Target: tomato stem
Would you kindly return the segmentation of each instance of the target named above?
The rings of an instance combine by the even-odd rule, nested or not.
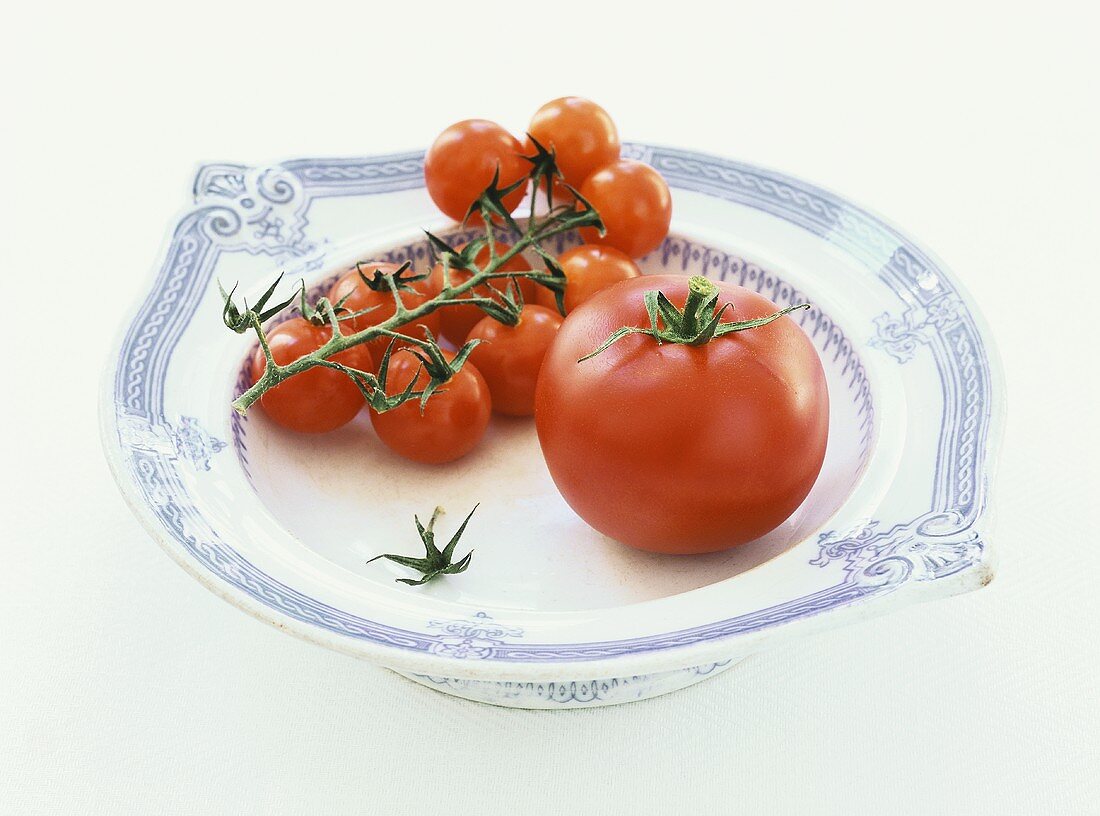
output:
[[[242,415],[266,392],[286,380],[318,366],[338,370],[350,377],[375,411],[384,412],[414,398],[424,402],[463,365],[474,345],[468,343],[448,363],[433,336],[422,339],[400,331],[440,308],[473,305],[500,322],[513,325],[518,321],[523,304],[516,281],[525,277],[553,292],[561,308],[566,276],[554,257],[541,245],[546,239],[584,227],[603,228],[599,213],[578,195],[579,208],[553,208],[541,219],[532,213],[523,228],[513,219],[502,199],[530,179],[549,179],[560,176],[554,153],[536,144],[537,155],[525,158],[533,164],[528,177],[501,188],[496,177],[471,208],[470,213],[481,212],[486,234],[458,249],[431,233],[426,233],[432,254],[438,257],[444,274],[442,291],[414,308],[406,307],[402,294],[413,283],[427,278],[430,273],[412,274],[408,263],[389,275],[376,270],[368,277],[361,262],[355,266],[364,282],[376,292],[388,287],[394,301],[394,315],[358,332],[344,333],[344,320],[357,315],[341,314],[343,303],[333,304],[323,297],[313,307],[306,303],[304,281],[301,285],[302,314],[315,323],[330,322],[332,335],[319,349],[283,366],[274,361],[262,324],[289,306],[299,293],[268,309],[267,305],[282,278],[281,274],[252,307],[238,308],[233,300],[236,286],[228,294],[219,286],[223,300],[223,322],[236,333],[255,331],[266,362],[263,374],[231,404]],[[396,396],[384,393],[389,360],[397,342],[413,347],[430,379],[422,391],[409,387]],[[391,340],[378,373],[362,371],[335,362],[331,358],[351,348],[385,336]],[[523,271],[505,271],[506,264],[529,248],[543,260],[546,269]],[[520,236],[508,249],[499,252],[493,220],[500,219]],[[478,296],[475,291],[489,282],[505,278],[513,282],[500,298]],[[455,285],[449,272],[454,268],[465,270],[471,276]],[[479,266],[477,254],[487,247],[489,259]]]
[[[469,522],[479,505],[475,505],[445,547],[441,551],[436,544],[434,527],[438,517],[444,510],[440,507],[436,507],[426,527],[414,515],[414,519],[426,556],[422,558],[397,554],[381,554],[367,560],[368,564],[383,558],[420,573],[420,579],[397,578],[396,582],[414,586],[422,585],[440,576],[456,574],[466,571],[471,561],[473,550],[459,560],[454,562],[454,551]]]
[[[705,321],[713,317],[713,306],[708,310],[708,300],[717,298],[717,287],[708,279],[702,276],[692,276],[688,283],[688,293],[682,313],[680,331],[681,335],[694,337],[700,334]]]
[[[650,323],[648,327],[625,326],[615,331],[597,348],[577,361],[583,362],[598,355],[629,334],[646,334],[660,343],[664,342],[691,345],[702,345],[727,334],[764,326],[796,310],[810,308],[808,303],[793,305],[766,316],[743,321],[722,321],[723,315],[734,307],[730,303],[718,307],[719,289],[711,280],[697,275],[688,280],[688,292],[683,309],[678,309],[664,293],[656,290],[646,291],[643,296]]]

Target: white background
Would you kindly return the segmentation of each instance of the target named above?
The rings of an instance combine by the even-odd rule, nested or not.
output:
[[[3,317],[0,555],[0,814],[406,813],[477,814],[734,812],[797,813],[1100,813],[1099,591],[1096,340],[1100,61],[1085,3],[761,3],[712,15],[702,4],[480,3],[436,11],[422,3],[21,3],[0,21],[0,232]],[[665,698],[612,709],[539,713],[492,709],[438,695],[372,666],[301,643],[243,615],[187,578],[141,531],[114,489],[99,449],[95,404],[99,377],[122,310],[142,287],[199,160],[269,161],[298,155],[357,154],[423,147],[452,120],[483,115],[519,130],[542,101],[568,93],[591,96],[611,111],[626,138],[692,147],[772,166],[833,188],[900,223],[945,259],[981,303],[999,341],[1009,386],[1009,419],[996,494],[1001,571],[991,588],[762,653],[715,680]]]

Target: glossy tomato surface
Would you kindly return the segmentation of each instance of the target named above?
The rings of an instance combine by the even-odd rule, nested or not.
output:
[[[599,213],[606,229],[606,234],[601,237],[596,229],[587,227],[580,230],[585,242],[609,245],[634,258],[639,258],[658,247],[667,235],[671,221],[672,203],[669,189],[661,174],[648,165],[634,160],[621,159],[600,168],[587,178],[580,188],[581,193]]]
[[[492,398],[493,409],[500,413],[515,416],[529,416],[534,413],[535,391],[538,376],[546,353],[555,338],[562,319],[558,313],[537,305],[525,305],[522,310],[519,323],[510,327],[486,315],[470,332],[468,338],[482,341],[472,352],[470,358],[487,382]]]
[[[829,407],[825,374],[816,350],[800,327],[787,316],[763,327],[725,335],[701,346],[657,342],[647,335],[629,335],[592,359],[577,363],[621,326],[648,326],[643,293],[657,288],[681,308],[687,296],[687,277],[664,275],[631,279],[603,291],[572,313],[563,323],[543,365],[536,393],[536,425],[545,460],[557,487],[571,507],[593,528],[632,547],[666,553],[702,553],[730,548],[762,536],[786,520],[807,496],[821,469],[828,437]],[[778,310],[766,297],[719,281],[720,304],[732,303],[738,320],[762,317]]]
[[[556,99],[543,105],[532,118],[527,132],[547,149],[554,148],[559,169],[568,183],[579,188],[586,178],[597,169],[619,158],[621,145],[617,129],[609,114],[601,107],[588,99],[573,96]]]
[[[531,165],[522,157],[523,146],[510,132],[493,122],[477,118],[456,123],[444,130],[429,149],[425,157],[424,171],[426,187],[434,203],[443,213],[459,222],[466,216],[471,205],[488,186],[499,168],[499,186],[503,187],[526,176]],[[505,198],[505,204],[511,210],[518,206],[525,192],[522,187]],[[481,223],[481,218],[475,218],[470,223]]]
[[[370,412],[371,422],[378,436],[385,445],[403,457],[422,463],[437,464],[455,460],[465,455],[475,448],[487,429],[491,412],[490,394],[485,380],[473,365],[468,361],[459,371],[430,398],[422,411],[419,400],[413,400],[383,413]],[[415,377],[419,389],[427,384],[429,376],[420,369],[420,361],[409,352],[399,352],[392,355],[387,380],[387,393],[391,395],[402,392]],[[454,357],[445,351],[448,360]]]
[[[344,374],[331,369],[316,367],[289,378],[263,394],[259,403],[265,413],[279,425],[298,432],[317,433],[334,430],[352,420],[366,402],[357,386]],[[268,331],[268,341],[276,364],[286,365],[318,349],[331,338],[331,330],[326,326],[316,326],[302,318],[293,318]],[[333,357],[334,361],[365,371],[374,371],[372,355],[365,344],[347,350]],[[266,369],[266,361],[261,350],[257,348],[251,361],[251,377],[254,384]]]
[[[567,278],[564,300],[566,315],[598,292],[614,284],[641,275],[639,268],[629,256],[620,251],[608,246],[586,244],[570,249],[559,256],[558,261]],[[538,286],[537,303],[548,308],[557,310],[555,295],[547,288]]]
[[[357,332],[391,319],[396,311],[395,301],[389,288],[374,290],[364,282],[357,269],[352,269],[339,278],[329,291],[328,298],[333,305],[346,298],[343,308],[350,314],[370,310],[364,314],[341,321],[343,333]],[[415,309],[439,293],[433,288],[433,279],[427,278],[410,284],[402,293],[402,301],[407,309]],[[424,338],[423,327],[427,327],[433,335],[439,335],[440,317],[438,312],[433,312],[417,320],[412,324],[405,324],[399,329],[402,333],[419,338]],[[399,269],[399,265],[385,262],[361,264],[360,269],[367,279],[373,279],[377,271],[390,276]],[[368,342],[376,358],[380,358],[390,339],[383,337]]]

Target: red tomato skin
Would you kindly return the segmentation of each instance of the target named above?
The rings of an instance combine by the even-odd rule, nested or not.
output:
[[[640,270],[627,254],[608,246],[585,244],[571,249],[559,256],[558,262],[565,273],[567,281],[564,300],[566,315],[598,292],[620,281],[640,276]],[[557,310],[555,295],[549,289],[539,286],[537,294],[537,302],[544,307]]]
[[[468,360],[456,375],[429,399],[422,413],[419,400],[410,401],[384,413],[371,412],[370,419],[379,438],[388,448],[407,459],[426,464],[440,464],[461,458],[474,449],[486,433],[491,413],[491,399],[487,384],[475,367]],[[392,355],[387,384],[387,393],[392,395],[403,390],[417,373],[420,362],[408,352]],[[427,375],[421,371],[418,378],[420,386],[427,383]]]
[[[306,433],[321,433],[334,430],[353,420],[366,401],[355,385],[345,374],[329,369],[316,367],[285,380],[262,395],[258,404],[275,423],[290,430]],[[302,318],[293,318],[268,331],[268,343],[277,364],[286,365],[319,348],[331,338],[330,328],[323,326],[315,326]],[[374,371],[373,357],[364,343],[332,357],[337,362],[365,371]],[[251,376],[253,384],[261,377],[266,368],[266,359],[258,347],[251,361]]]
[[[470,358],[487,382],[492,398],[493,410],[503,414],[513,416],[531,416],[534,412],[536,382],[545,354],[555,338],[563,319],[557,313],[539,305],[525,305],[522,310],[520,321],[516,326],[508,326],[488,316],[482,319],[469,333],[467,340],[478,339],[482,341],[472,352]]]
[[[455,305],[440,308],[437,312],[443,337],[457,347],[465,342],[469,333],[486,315],[479,307],[471,305]],[[478,287],[461,298],[493,296],[510,290],[510,279],[502,278]],[[526,278],[515,278],[525,302],[534,302],[537,296],[537,290],[544,288]],[[532,265],[521,255],[516,255],[500,271],[517,272],[530,271]],[[464,270],[452,269],[450,274],[453,287],[470,279],[470,273]],[[442,290],[442,266],[437,264],[434,268],[431,280],[436,293]],[[489,260],[489,249],[485,246],[474,259],[479,266],[483,266]],[[508,244],[498,242],[495,249],[498,255],[508,251],[512,247]],[[455,248],[460,250],[466,245],[460,245]]]
[[[589,361],[577,362],[622,325],[648,325],[642,293],[657,288],[681,308],[687,295],[686,276],[647,276],[619,283],[585,303],[565,320],[543,364],[536,395],[536,427],[548,468],[565,501],[593,528],[629,546],[655,552],[685,554],[723,550],[756,539],[783,523],[806,498],[820,471],[827,446],[829,407],[825,373],[812,342],[788,316],[765,326],[724,336],[704,345],[660,344],[647,335],[629,335]],[[772,314],[777,308],[762,295],[718,281],[721,303],[732,302],[739,320]]]
[[[563,97],[547,103],[536,112],[527,131],[547,149],[554,147],[559,169],[568,183],[578,188],[590,174],[599,168],[619,158],[621,145],[617,129],[609,114],[595,102],[579,97]]]
[[[488,186],[499,167],[499,186],[504,187],[526,176],[530,165],[522,156],[523,146],[510,132],[494,122],[478,119],[457,122],[443,131],[426,153],[424,167],[425,183],[431,199],[444,214],[457,221],[462,221],[473,202]],[[523,197],[525,190],[521,187],[503,200],[510,211],[516,209]],[[470,224],[483,223],[479,216],[471,219]]]
[[[658,247],[667,235],[671,221],[672,203],[669,189],[661,174],[648,165],[634,160],[622,159],[603,166],[587,178],[580,188],[581,195],[599,212],[607,233],[600,237],[596,228],[586,227],[580,230],[585,243],[610,245],[633,258],[640,258]]]

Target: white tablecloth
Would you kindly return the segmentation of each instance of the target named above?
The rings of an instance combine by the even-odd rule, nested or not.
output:
[[[483,4],[437,13],[423,4],[227,4],[202,1],[177,7],[122,3],[22,6],[0,29],[4,116],[0,181],[4,358],[0,566],[0,812],[7,814],[399,813],[479,814],[733,812],[810,813],[1087,813],[1100,811],[1100,698],[1097,694],[1100,552],[1091,518],[1099,499],[1095,331],[1100,125],[1096,95],[1100,64],[1083,4],[1048,2],[1017,15],[994,3],[763,3],[714,18],[700,2],[615,10],[593,3]],[[606,105],[628,138],[689,146],[776,167],[829,186],[904,225],[950,264],[981,303],[1000,344],[1009,386],[1009,420],[995,495],[1001,568],[991,588],[788,645],[753,658],[719,678],[665,698],[611,709],[539,713],[492,709],[431,693],[381,669],[295,641],[238,612],[192,581],[149,540],[123,505],[100,454],[96,410],[99,376],[121,313],[144,282],[198,160],[270,161],[289,156],[380,152],[422,146],[454,119],[485,115],[520,130],[539,103],[563,93],[584,93]]]

